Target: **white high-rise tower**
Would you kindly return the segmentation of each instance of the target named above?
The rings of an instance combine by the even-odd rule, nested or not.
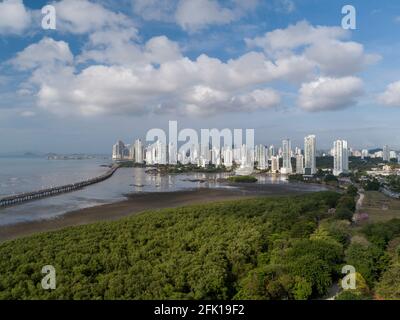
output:
[[[349,156],[348,148],[348,144],[346,140],[338,140],[334,142],[333,154],[334,158],[334,163],[333,174],[338,177],[341,173],[347,173],[349,169],[348,162],[348,154]]]
[[[292,173],[291,154],[291,141],[288,139],[286,139],[282,141],[282,151],[283,165],[281,169],[281,173],[284,174],[290,174]]]
[[[388,145],[385,145],[383,148],[383,161],[390,161],[390,149]]]
[[[134,153],[134,162],[137,163],[143,163],[144,161],[144,153],[142,141],[139,139],[137,139],[134,144],[134,149],[133,147]]]
[[[305,174],[310,175],[316,174],[317,170],[316,169],[316,136],[314,135],[309,135],[304,138],[304,159],[305,157],[304,172]]]

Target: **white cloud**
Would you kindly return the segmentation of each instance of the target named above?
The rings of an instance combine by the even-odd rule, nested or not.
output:
[[[241,18],[249,12],[254,10],[259,4],[260,0],[245,0],[247,1],[237,0],[222,1],[216,0],[131,0],[133,12],[146,20],[160,21],[164,22],[175,23],[182,27],[185,31],[196,32],[206,28],[211,25],[221,25],[228,24]]]
[[[329,40],[325,41],[321,40],[320,42],[314,44],[305,50],[305,56],[310,60],[315,62],[323,74],[335,76],[342,76],[356,73],[361,71],[368,65],[376,62],[381,58],[378,55],[366,54],[362,45],[358,43],[350,41],[346,42],[334,40]]]
[[[107,28],[117,28],[130,27],[134,24],[126,15],[108,10],[101,5],[87,0],[63,0],[52,4],[56,7],[57,17],[57,28],[62,31],[69,32],[75,34],[81,34],[88,33]]]
[[[365,67],[369,58],[359,43],[339,40],[349,35],[335,27],[312,27],[306,21],[285,29],[273,31],[264,36],[267,40],[253,40],[267,48],[266,52],[250,51],[238,57],[225,61],[203,54],[193,60],[183,55],[179,44],[163,36],[153,37],[143,44],[135,27],[123,28],[108,28],[97,30],[91,33],[81,53],[74,58],[67,43],[46,38],[20,52],[12,62],[15,67],[22,70],[32,69],[32,74],[24,87],[34,89],[40,107],[57,114],[79,114],[88,116],[102,114],[138,114],[156,112],[174,112],[191,115],[207,115],[222,112],[243,112],[261,110],[279,106],[281,102],[280,93],[270,89],[275,82],[297,86],[303,84],[299,90],[298,106],[308,111],[340,109],[356,103],[356,98],[362,94],[362,81],[353,75]],[[337,46],[344,54],[327,52],[317,44],[325,43],[333,52]],[[297,29],[311,31],[300,39],[294,35],[301,35]],[[345,61],[345,56],[349,58],[350,63]]]
[[[354,77],[345,77],[343,78],[320,78],[315,81],[303,84],[300,89],[299,93],[298,104],[301,108],[307,111],[322,111],[343,109],[357,103],[357,98],[363,94],[363,83],[361,79]]]
[[[39,106],[51,112],[59,114],[81,114],[85,115],[108,114],[139,114],[157,110],[166,112],[170,110],[186,114],[209,114],[232,111],[250,111],[277,106],[281,102],[278,93],[269,89],[252,90],[250,86],[263,84],[290,73],[292,69],[266,62],[263,53],[249,53],[235,60],[230,60],[225,63],[217,59],[202,55],[194,61],[182,56],[178,45],[163,36],[153,38],[141,46],[134,44],[137,59],[126,64],[92,65],[79,72],[74,65],[74,59],[66,43],[46,38],[20,52],[12,62],[16,67],[23,70],[34,69],[29,82],[38,88],[37,95]],[[109,55],[106,59],[109,63],[112,60]]]
[[[40,41],[27,47],[23,51],[18,53],[15,58],[10,61],[17,69],[24,70],[34,69],[40,67],[47,67],[52,66],[55,64],[71,64],[73,60],[73,56],[71,52],[67,43],[63,41],[56,41],[50,38],[45,37]]]
[[[174,22],[174,15],[176,10],[177,2],[173,0],[132,0],[132,6],[134,13],[140,16],[145,20],[150,20],[170,22]]]
[[[384,93],[383,93],[378,97],[378,101],[383,104],[387,106],[396,107],[400,107],[400,81],[398,81],[388,85]]]
[[[217,1],[211,0],[181,0],[178,5],[178,7],[175,15],[177,23],[184,29],[190,31],[197,31],[210,25],[216,25],[227,24],[235,20],[236,18],[234,11],[228,8],[221,7]]]
[[[301,21],[294,25],[290,25],[285,29],[278,29],[267,33],[263,36],[245,40],[249,47],[258,47],[263,49],[269,57],[273,57],[277,59],[282,58],[288,59],[291,57],[302,57],[309,65],[313,65],[323,76],[341,77],[351,75],[361,71],[368,65],[376,62],[380,59],[380,55],[369,54],[365,53],[363,45],[359,43],[345,40],[350,36],[349,32],[340,27],[314,26],[305,21]]]
[[[239,78],[234,61],[228,64],[202,56],[194,62],[184,57],[177,60],[163,62],[158,68],[150,64],[135,66],[92,66],[75,75],[68,68],[59,70],[49,79],[47,74],[41,79],[36,76],[33,80],[39,87],[38,100],[41,107],[58,114],[81,114],[85,115],[110,114],[139,114],[152,112],[156,110],[160,112],[175,112],[188,115],[208,115],[220,112],[241,111],[252,111],[277,106],[280,102],[279,94],[269,89],[257,90],[239,94],[237,90],[243,90],[243,86],[250,85],[256,82],[262,82],[261,78],[252,78],[254,69],[246,71]],[[221,74],[209,72],[214,62],[224,72]]]
[[[31,12],[26,9],[24,5],[22,0],[4,0],[0,2],[0,34],[20,34],[24,31],[30,26],[32,17],[31,16]]]
[[[187,114],[198,115],[203,116],[217,113],[242,112],[249,112],[277,107],[281,104],[281,98],[279,93],[269,88],[255,90],[245,94],[233,95],[228,92],[219,91],[205,86],[195,86],[183,96],[183,100],[184,104],[182,110]]]
[[[336,39],[344,39],[349,37],[349,32],[340,27],[335,27],[319,26],[315,27],[311,25],[306,21],[302,21],[283,29],[277,29],[267,33],[263,36],[252,39],[246,39],[247,45],[251,47],[259,47],[264,49],[268,53],[274,56],[280,53],[293,49],[318,43],[321,41]]]

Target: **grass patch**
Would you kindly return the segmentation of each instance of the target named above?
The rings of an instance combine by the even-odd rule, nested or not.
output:
[[[376,191],[366,191],[365,194],[365,199],[364,199],[361,211],[367,213],[369,216],[369,223],[381,222],[385,222],[396,218],[400,218],[400,200],[394,199],[387,196],[380,192]]]

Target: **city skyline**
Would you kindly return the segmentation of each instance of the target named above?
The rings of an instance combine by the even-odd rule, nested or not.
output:
[[[281,146],[268,145],[264,144],[250,145],[245,142],[238,145],[234,141],[227,145],[225,138],[222,145],[218,138],[217,146],[213,145],[215,139],[208,140],[208,144],[182,142],[180,147],[172,142],[162,142],[158,137],[155,141],[144,144],[140,139],[136,139],[133,144],[125,144],[120,139],[112,148],[112,161],[124,161],[128,160],[138,164],[155,165],[165,165],[190,164],[205,167],[212,165],[217,167],[222,165],[229,169],[239,165],[237,173],[241,172],[250,173],[248,169],[269,170],[273,173],[279,173],[284,175],[299,174],[307,176],[312,176],[317,173],[316,156],[323,157],[332,156],[333,160],[332,174],[336,176],[349,173],[349,156],[357,157],[363,159],[368,157],[375,158],[382,158],[382,162],[389,162],[394,159],[400,164],[400,153],[390,149],[389,145],[384,145],[382,150],[376,150],[372,153],[367,149],[358,150],[350,147],[347,140],[333,140],[333,146],[328,153],[317,152],[317,136],[309,135],[304,138],[304,146],[292,148],[291,140],[286,138],[282,140]],[[293,168],[293,158],[296,162]]]

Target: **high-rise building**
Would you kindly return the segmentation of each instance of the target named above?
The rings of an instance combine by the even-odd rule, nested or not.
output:
[[[124,143],[120,140],[114,145],[113,144],[112,155],[112,159],[115,160],[122,160],[126,158],[128,154],[129,157],[129,149],[128,151]]]
[[[390,149],[388,145],[385,145],[383,148],[383,161],[390,161]]]
[[[220,148],[216,147],[213,147],[211,150],[211,161],[213,165],[217,166],[221,165],[221,152]]]
[[[275,149],[274,145],[271,145],[269,148],[269,158],[270,158],[276,155],[275,153]]]
[[[137,139],[134,144],[134,149],[133,147],[134,153],[134,162],[137,163],[143,163],[144,161],[144,153],[142,141],[139,139]]]
[[[297,154],[296,157],[296,173],[299,174],[303,174],[305,173],[304,160],[304,156],[301,154]]]
[[[151,165],[158,164],[163,165],[167,164],[167,154],[166,145],[160,141],[159,140],[147,147],[146,152],[146,164]]]
[[[177,146],[172,142],[170,142],[168,146],[168,163],[171,165],[176,165],[178,160],[177,157]]]
[[[363,149],[361,153],[361,158],[364,159],[367,157],[369,157],[369,151],[367,149]]]
[[[271,159],[271,171],[272,173],[276,173],[279,172],[280,168],[279,167],[279,158],[276,156],[272,156]]]
[[[255,148],[255,161],[257,164],[257,169],[264,170],[267,168],[267,156],[266,147],[263,145],[257,145]]]
[[[348,165],[348,159],[349,155],[348,144],[346,140],[338,140],[334,142],[333,154],[334,156],[334,163],[333,174],[338,177],[341,173],[348,173],[349,168]]]
[[[233,163],[233,152],[231,147],[229,146],[225,146],[223,149],[222,154],[223,152],[223,162],[224,166],[228,168],[232,167]]]
[[[395,151],[390,151],[390,155],[389,159],[396,159],[397,157],[397,155]]]
[[[305,160],[304,167],[304,173],[308,175],[311,175],[316,174],[317,170],[316,169],[316,136],[314,135],[309,135],[304,138],[304,156]]]
[[[291,141],[288,139],[286,139],[282,141],[282,151],[283,165],[281,169],[281,173],[284,174],[290,174],[292,173],[291,154]]]
[[[200,148],[201,154],[201,158],[200,163],[202,167],[207,167],[205,166],[209,165],[211,159],[210,150],[208,145],[201,145]]]

